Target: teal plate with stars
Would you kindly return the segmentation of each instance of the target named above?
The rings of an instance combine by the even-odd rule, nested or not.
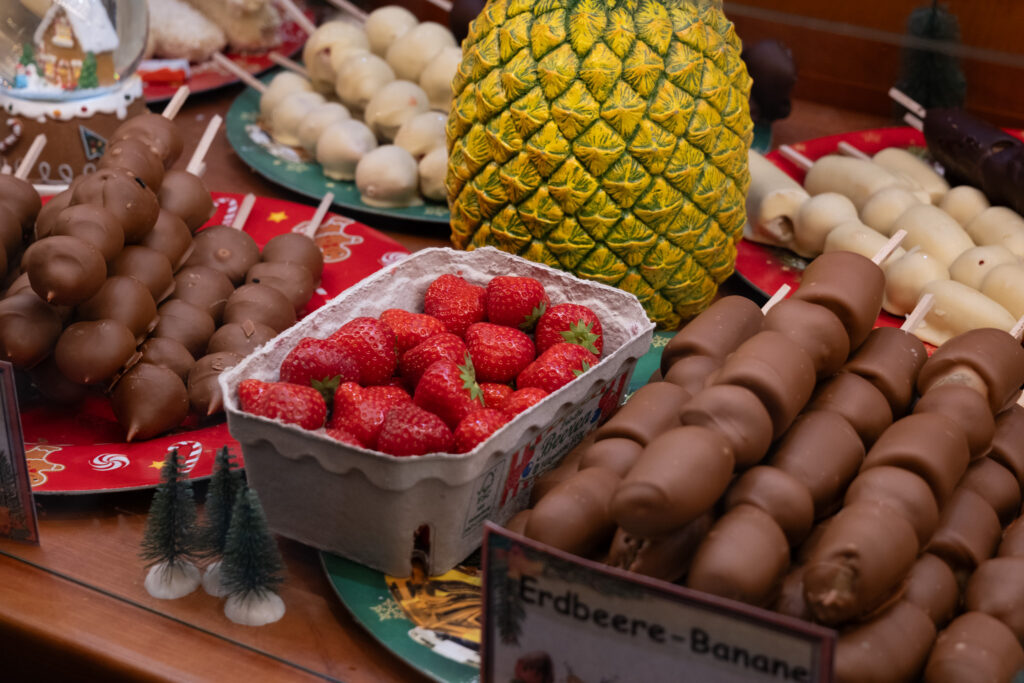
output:
[[[234,101],[226,116],[227,139],[240,158],[255,171],[269,180],[290,190],[317,200],[330,191],[335,195],[334,204],[363,214],[448,225],[450,216],[446,204],[426,201],[423,205],[398,208],[381,208],[363,203],[354,182],[336,181],[323,175],[320,165],[309,159],[305,151],[275,143],[259,123],[259,106],[260,94],[252,88],[246,88]],[[276,72],[261,77],[264,82],[269,82]]]

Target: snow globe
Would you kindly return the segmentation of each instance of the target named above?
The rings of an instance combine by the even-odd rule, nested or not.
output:
[[[145,48],[148,30],[147,0],[0,0],[0,12],[6,19],[0,26],[0,164],[16,167],[37,135],[46,134],[47,143],[28,179],[39,184],[66,184],[77,176],[92,171],[105,150],[107,137],[128,117],[145,111],[141,80],[135,73]]]

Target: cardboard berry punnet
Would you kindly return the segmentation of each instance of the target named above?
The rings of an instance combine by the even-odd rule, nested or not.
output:
[[[424,249],[352,286],[220,376],[230,432],[242,445],[250,485],[258,491],[272,529],[287,537],[338,554],[394,576],[409,576],[414,555],[422,558],[431,576],[448,571],[480,546],[484,520],[503,522],[525,507],[536,476],[554,467],[620,401],[638,359],[649,349],[653,327],[636,297],[613,287],[587,281],[488,247],[466,252],[443,248]],[[377,315],[391,307],[421,313],[424,291],[442,273],[455,273],[480,286],[498,275],[532,276],[543,283],[552,301],[589,305],[603,322],[605,345],[601,362],[514,419],[470,453],[397,457],[339,443],[326,435],[239,411],[236,386],[244,379],[277,380],[280,362],[302,337],[326,337],[351,318]]]

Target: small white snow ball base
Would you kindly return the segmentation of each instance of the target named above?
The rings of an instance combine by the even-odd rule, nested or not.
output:
[[[283,601],[277,593],[268,591],[261,594],[253,593],[242,595],[233,595],[227,598],[224,608],[224,613],[230,620],[241,625],[254,626],[259,626],[275,622],[281,619],[285,612],[285,606]]]
[[[200,573],[197,567],[188,562],[179,562],[172,565],[167,563],[159,563],[150,568],[143,585],[152,597],[159,599],[176,599],[192,593],[200,584]]]
[[[209,565],[202,577],[202,585],[206,593],[215,597],[223,597],[229,594],[222,582],[221,561],[217,560]]]

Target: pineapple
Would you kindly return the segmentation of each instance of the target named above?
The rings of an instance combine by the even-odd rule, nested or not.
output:
[[[705,308],[734,268],[737,246],[745,220],[744,199],[749,182],[746,157],[753,136],[748,102],[750,79],[740,56],[740,42],[717,0],[490,0],[471,25],[453,87],[455,97],[447,125],[449,160],[446,178],[454,245],[465,250],[490,245],[636,294],[653,321],[670,330]]]

